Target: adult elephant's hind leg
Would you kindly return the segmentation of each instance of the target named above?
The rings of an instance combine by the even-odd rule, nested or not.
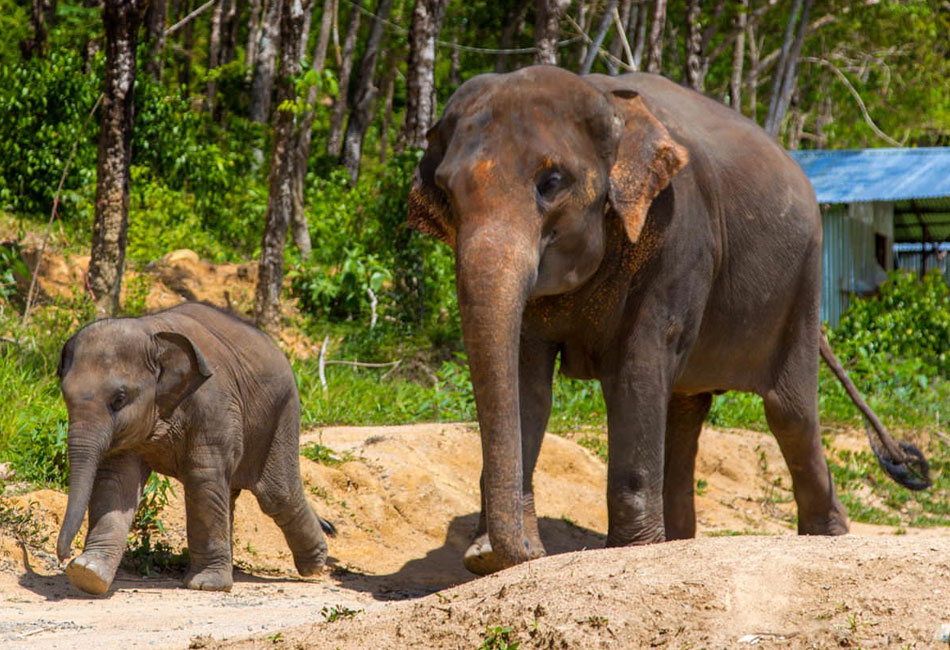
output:
[[[763,395],[767,423],[777,440],[792,477],[794,495],[798,510],[798,533],[808,535],[839,535],[848,533],[847,514],[836,496],[834,486],[821,444],[817,399],[817,345],[812,355],[806,345],[793,350],[776,386]]]
[[[674,394],[670,401],[667,415],[663,497],[666,538],[670,540],[691,538],[695,536],[696,526],[694,500],[694,480],[695,462],[702,425],[711,407],[712,394],[703,394],[688,396]]]
[[[293,555],[296,569],[301,576],[314,575],[326,562],[328,546],[317,516],[306,497],[301,480],[298,447],[299,408],[294,403],[285,407],[279,418],[273,444],[264,465],[260,481],[252,490],[263,512],[272,518],[280,528]]]

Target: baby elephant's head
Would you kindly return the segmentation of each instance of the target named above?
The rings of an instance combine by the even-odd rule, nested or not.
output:
[[[68,453],[70,468],[70,486],[67,510],[57,543],[57,552],[61,560],[68,557],[72,541],[78,531],[88,506],[97,470],[107,452],[125,449],[145,439],[154,428],[158,418],[168,418],[181,402],[212,375],[202,354],[187,336],[176,332],[152,331],[142,319],[111,319],[96,322],[84,328],[68,340],[62,351],[58,373],[69,416]]]

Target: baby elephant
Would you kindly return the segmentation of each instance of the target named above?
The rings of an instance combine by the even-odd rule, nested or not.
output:
[[[83,552],[65,570],[74,587],[93,594],[106,593],[115,575],[144,485],[151,470],[180,479],[184,487],[190,567],[184,583],[187,588],[228,591],[232,585],[232,525],[234,502],[242,489],[251,489],[262,509],[279,525],[293,554],[298,573],[312,576],[326,561],[327,545],[322,529],[332,534],[333,526],[317,517],[304,495],[299,468],[299,400],[295,380],[286,358],[266,334],[214,307],[197,303],[187,303],[146,317],[102,320],[92,323],[70,338],[63,348],[58,373],[69,416],[68,443],[70,478],[68,505],[56,547],[60,561],[69,557],[71,544],[89,508],[89,528]]]

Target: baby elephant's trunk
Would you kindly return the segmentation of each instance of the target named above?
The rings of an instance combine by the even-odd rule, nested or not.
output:
[[[68,435],[68,453],[70,468],[69,490],[67,508],[57,542],[57,556],[61,562],[70,557],[71,545],[83,522],[90,500],[96,474],[110,438],[109,432],[82,431],[80,427],[71,426]]]

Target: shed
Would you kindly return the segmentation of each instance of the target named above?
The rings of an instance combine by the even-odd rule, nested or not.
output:
[[[789,152],[803,169],[814,187],[823,216],[823,282],[821,318],[834,328],[853,297],[874,293],[890,269],[909,269],[921,273],[937,268],[950,279],[950,147],[927,148],[890,148],[855,150],[814,150]]]

